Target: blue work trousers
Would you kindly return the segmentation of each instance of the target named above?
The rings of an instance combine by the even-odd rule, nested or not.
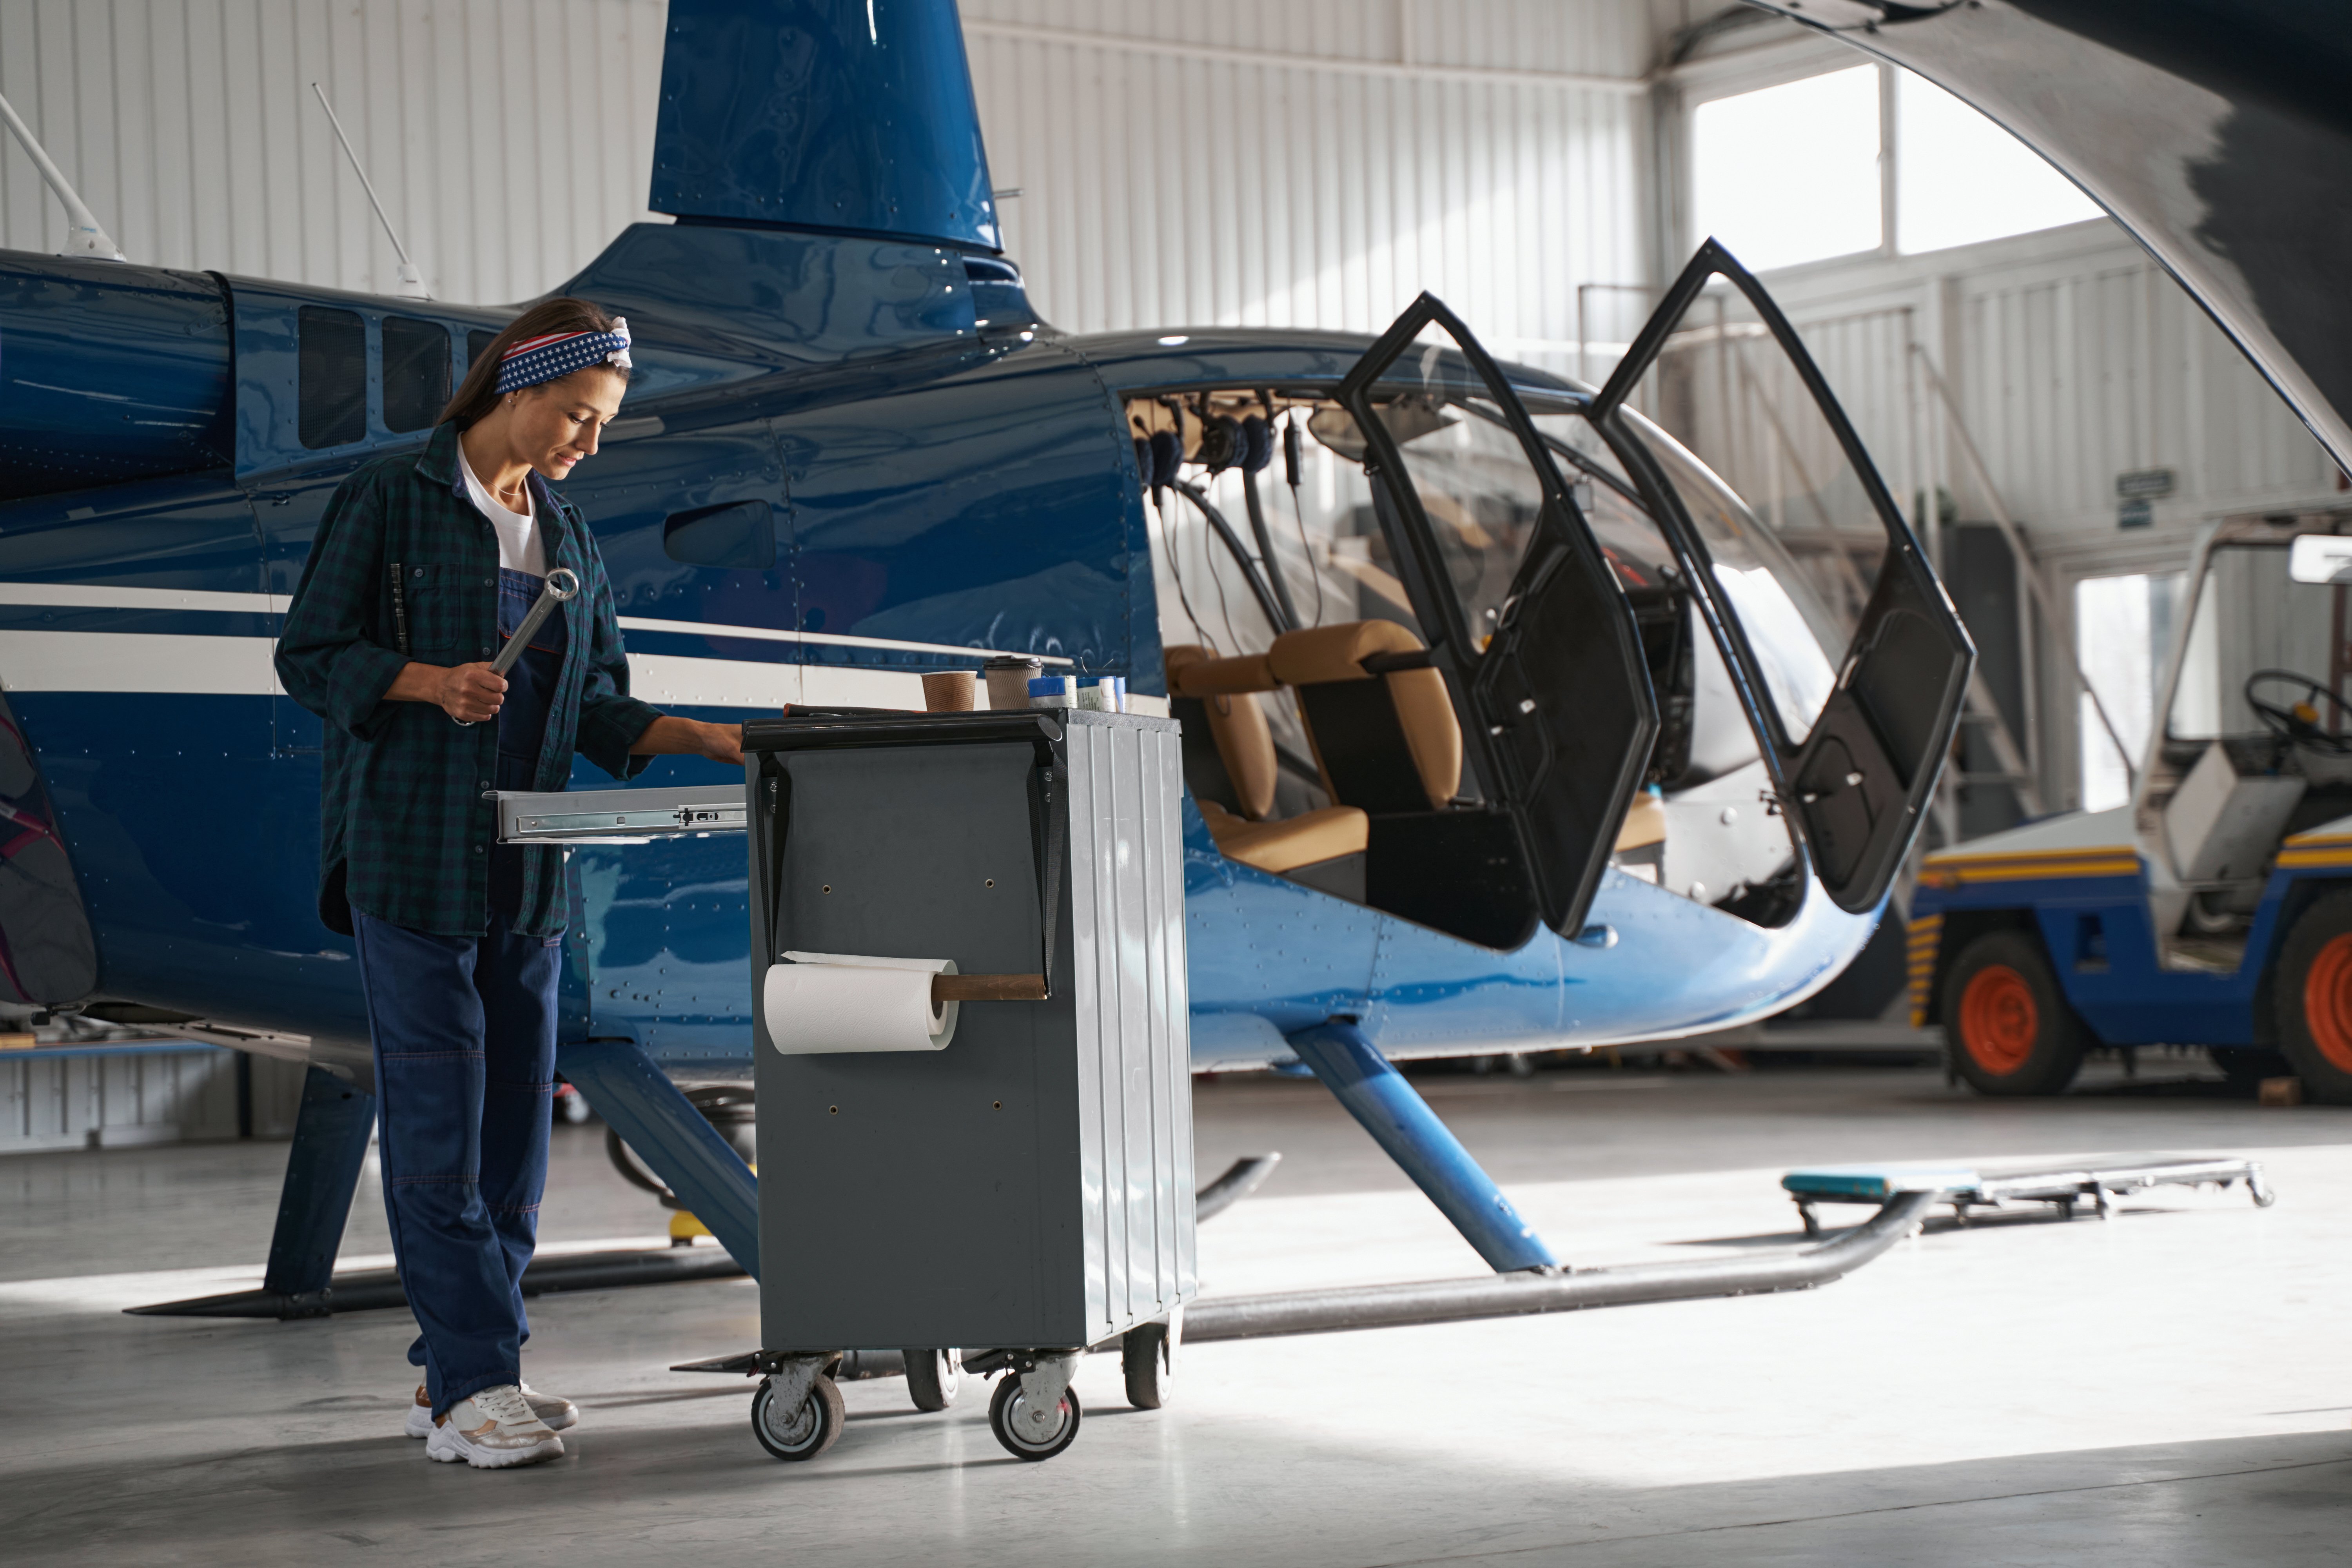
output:
[[[561,939],[515,935],[507,914],[493,910],[484,937],[449,937],[406,930],[355,910],[356,944],[375,1057],[383,1184],[397,1267],[421,1331],[408,1355],[421,1368],[436,1415],[486,1386],[520,1383],[520,1349],[530,1330],[519,1283],[532,1256],[550,1144]]]

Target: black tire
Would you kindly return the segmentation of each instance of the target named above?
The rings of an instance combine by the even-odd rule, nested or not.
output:
[[[2092,1039],[2068,1003],[2039,940],[2028,931],[2003,930],[1985,933],[1968,944],[1949,967],[1943,985],[1941,1013],[1951,1069],[1982,1094],[2005,1097],[2046,1096],[2062,1093],[2076,1077]]]
[[[829,1449],[839,1437],[845,1420],[845,1405],[839,1388],[830,1377],[819,1375],[798,1412],[779,1413],[773,1379],[762,1379],[751,1405],[751,1426],[761,1445],[772,1458],[788,1461],[811,1460]]]
[[[2282,949],[2273,981],[2273,1008],[2278,1026],[2280,1048],[2308,1100],[2329,1104],[2352,1104],[2352,892],[2339,892],[2319,900],[2296,920]]]
[[[1155,1322],[1138,1326],[1122,1336],[1121,1350],[1123,1377],[1129,1402],[1133,1408],[1150,1410],[1164,1408],[1172,1399],[1173,1368],[1169,1330],[1166,1323]]]
[[[997,1384],[990,1404],[990,1425],[998,1441],[1009,1453],[1024,1461],[1040,1462],[1055,1457],[1068,1447],[1076,1436],[1083,1414],[1079,1400],[1074,1389],[1066,1390],[1060,1406],[1062,1421],[1050,1437],[1041,1442],[1015,1430],[1012,1423],[1016,1405],[1026,1405],[1019,1373],[1008,1372]]]
[[[927,1412],[942,1412],[953,1405],[961,1389],[961,1371],[960,1353],[953,1350],[904,1350],[905,1373],[909,1397],[917,1409]]]
[[[2210,1047],[2207,1048],[2213,1066],[2233,1085],[2250,1089],[2265,1079],[2294,1075],[2295,1070],[2283,1052],[2270,1048]]]

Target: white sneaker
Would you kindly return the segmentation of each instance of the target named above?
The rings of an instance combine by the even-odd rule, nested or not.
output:
[[[526,1383],[518,1385],[522,1395],[541,1422],[552,1431],[567,1430],[577,1423],[577,1406],[568,1399],[538,1392]],[[417,1387],[404,1422],[404,1434],[411,1438],[428,1439],[435,1428],[426,1387],[421,1384]]]
[[[454,1405],[436,1421],[427,1440],[427,1458],[443,1462],[464,1462],[477,1468],[516,1468],[563,1456],[563,1442],[536,1416],[517,1384],[489,1386]]]

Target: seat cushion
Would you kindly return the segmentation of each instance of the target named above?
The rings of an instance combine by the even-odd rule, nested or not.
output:
[[[1187,777],[1196,799],[1226,805],[1250,820],[1263,820],[1273,813],[1279,764],[1269,725],[1248,680],[1262,676],[1271,689],[1263,658],[1212,659],[1196,645],[1176,645],[1166,651],[1172,715],[1184,726]],[[1201,773],[1204,764],[1224,775],[1222,786]],[[1213,765],[1200,753],[1204,737],[1213,748]]]
[[[1367,849],[1370,819],[1363,810],[1348,806],[1328,807],[1278,821],[1250,823],[1211,803],[1198,803],[1217,847],[1227,858],[1275,875]]]
[[[1416,653],[1424,646],[1411,628],[1385,620],[1367,620],[1286,633],[1276,638],[1265,657],[1272,674],[1297,690],[1329,794],[1382,812],[1446,808],[1460,788],[1464,741],[1443,677],[1434,668],[1393,669],[1377,678],[1360,662],[1372,654]]]

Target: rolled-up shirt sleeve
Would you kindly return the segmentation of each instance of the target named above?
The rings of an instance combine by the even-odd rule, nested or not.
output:
[[[283,624],[274,658],[278,678],[289,695],[305,708],[361,740],[373,740],[391,720],[383,696],[409,659],[374,639],[376,600],[383,592],[383,512],[376,485],[365,482],[338,489],[321,520]]]

